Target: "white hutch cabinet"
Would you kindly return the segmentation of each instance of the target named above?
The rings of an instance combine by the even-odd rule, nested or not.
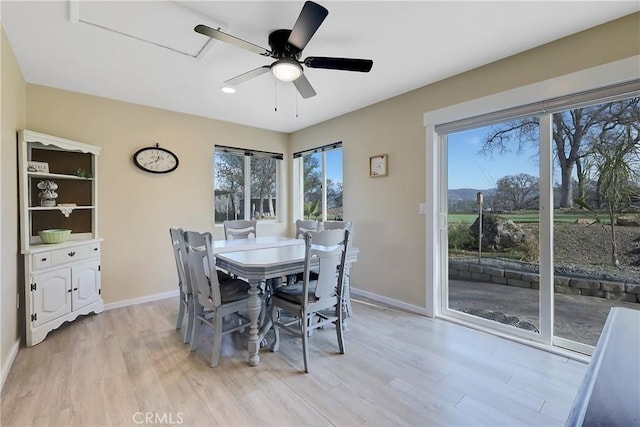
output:
[[[103,312],[101,290],[100,241],[97,229],[97,157],[101,151],[99,147],[26,130],[18,131],[18,156],[20,175],[20,222],[21,252],[24,258],[26,330],[26,345],[31,346],[40,343],[49,332],[81,315]],[[47,229],[72,229],[69,239],[63,243],[45,244],[41,239],[38,232]],[[41,201],[39,183],[51,181],[57,185],[55,203]]]

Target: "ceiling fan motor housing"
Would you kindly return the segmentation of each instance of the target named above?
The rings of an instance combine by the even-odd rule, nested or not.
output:
[[[286,58],[296,60],[300,58],[302,51],[288,42],[289,36],[292,30],[284,29],[279,29],[270,33],[268,40],[269,46],[271,47],[272,57],[278,59]]]

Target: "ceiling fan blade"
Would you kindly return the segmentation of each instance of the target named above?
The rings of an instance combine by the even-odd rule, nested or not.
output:
[[[304,60],[305,65],[311,68],[317,68],[365,72],[369,72],[373,65],[373,61],[368,59],[341,58],[325,57],[309,57]]]
[[[271,70],[269,66],[265,65],[265,66],[260,67],[244,73],[239,75],[224,82],[225,84],[233,86],[243,83],[249,80],[265,73]]]
[[[324,20],[328,14],[328,10],[322,6],[311,1],[307,1],[304,5],[293,27],[288,39],[288,43],[294,46],[300,50],[303,50]]]
[[[194,29],[194,31],[214,39],[231,44],[236,46],[264,56],[270,56],[271,52],[265,48],[230,35],[216,29],[211,28],[205,25],[199,24]]]
[[[310,98],[316,95],[315,91],[306,77],[303,73],[299,78],[293,81],[293,83],[300,94],[304,99]]]

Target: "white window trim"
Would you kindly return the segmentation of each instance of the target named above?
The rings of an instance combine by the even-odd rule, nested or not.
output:
[[[438,317],[442,306],[439,291],[440,287],[447,278],[447,260],[442,259],[442,247],[447,244],[447,205],[442,201],[446,199],[446,191],[441,188],[441,183],[446,182],[447,171],[442,162],[441,141],[447,135],[439,135],[434,128],[438,125],[545,100],[574,94],[636,79],[640,72],[640,55],[628,58],[500,93],[425,113],[424,120],[426,139],[426,149],[425,164],[426,170],[425,201],[428,208],[425,217],[425,235],[426,253],[425,260],[426,294],[425,311],[429,317]],[[583,360],[588,359],[551,345],[550,337],[541,337],[546,342],[535,344],[525,337],[506,336],[507,338],[538,346],[548,351]],[[490,333],[501,335],[499,331],[482,327],[480,322],[475,327]],[[552,306],[544,309],[552,311]],[[555,342],[563,341],[556,338]]]
[[[304,213],[303,174],[303,161],[302,157],[293,158],[292,179],[292,197],[293,206],[292,213],[293,223],[300,219],[303,219]]]

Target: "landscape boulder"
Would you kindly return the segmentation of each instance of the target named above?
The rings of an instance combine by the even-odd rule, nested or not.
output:
[[[585,225],[591,225],[595,223],[596,222],[594,219],[584,218],[577,218],[575,222],[576,224]]]
[[[502,251],[517,246],[523,243],[525,236],[525,232],[518,225],[508,218],[492,214],[485,214],[483,217],[482,231],[483,229],[482,243],[482,247]],[[478,240],[479,216],[470,227],[470,232],[477,242]]]
[[[640,217],[626,216],[619,216],[617,219],[616,224],[620,226],[635,226],[640,227]]]

